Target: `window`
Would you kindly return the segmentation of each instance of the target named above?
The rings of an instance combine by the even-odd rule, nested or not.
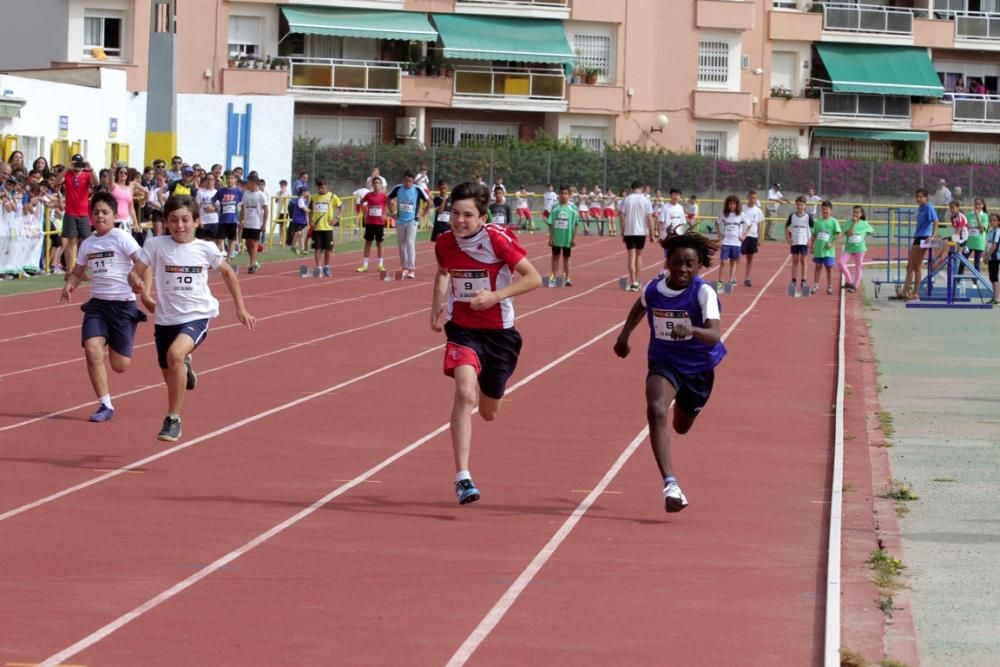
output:
[[[796,0],[773,0],[773,7],[776,9],[797,9],[797,4]]]
[[[84,19],[83,56],[88,57],[96,57],[96,49],[102,50],[106,56],[120,59],[123,55],[123,32],[124,18],[123,14],[110,12],[100,13],[86,11]]]
[[[1000,163],[1000,144],[986,144],[951,142],[931,142],[930,160],[935,163],[960,162],[988,163],[993,164]]]
[[[839,159],[855,159],[879,161],[893,161],[893,144],[889,141],[842,139],[825,139],[817,142],[818,150],[820,158]]]
[[[699,83],[722,84],[727,84],[729,80],[729,44],[724,41],[699,41],[699,60],[698,79]]]
[[[381,141],[381,119],[375,118],[327,116],[314,115],[295,116],[294,123],[295,135],[319,138],[321,144],[346,144],[367,145]]]
[[[431,130],[431,145],[461,145],[502,141],[518,138],[519,125],[515,123],[496,123],[480,121],[461,121],[457,122],[433,122]]]
[[[769,137],[768,152],[768,157],[776,159],[781,159],[798,157],[798,139],[794,136],[789,136],[773,135]]]
[[[261,55],[261,19],[257,17],[237,16],[229,16],[229,23],[228,48],[230,54],[237,53],[252,55]]]
[[[570,125],[569,131],[569,135],[573,143],[588,150],[599,152],[603,150],[604,146],[607,142],[607,128],[603,126]]]
[[[727,136],[726,132],[718,131],[698,131],[696,135],[695,150],[696,154],[704,156],[721,157],[726,157],[726,148]]]
[[[577,55],[577,66],[584,69],[596,69],[600,71],[599,80],[613,80],[612,61],[612,36],[599,34],[574,34],[572,38],[574,51]]]

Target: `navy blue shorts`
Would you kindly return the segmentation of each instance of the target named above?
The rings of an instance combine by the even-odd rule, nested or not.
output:
[[[448,321],[444,328],[447,339],[444,367],[445,375],[453,376],[455,368],[461,365],[471,365],[476,369],[480,389],[483,395],[495,399],[501,399],[504,395],[507,382],[516,368],[522,345],[522,338],[514,328],[502,329],[472,329],[460,326]]]
[[[790,254],[794,256],[795,255],[808,255],[809,250],[807,245],[790,245]]]
[[[816,265],[823,266],[828,268],[832,268],[835,264],[835,258],[831,257],[813,257],[813,261]]]
[[[757,254],[759,252],[758,241],[758,237],[748,237],[743,240],[741,248],[742,254],[747,255]]]
[[[741,255],[741,250],[740,246],[724,245],[721,248],[721,253],[720,258],[722,261],[729,260],[739,260]]]
[[[692,374],[681,374],[668,364],[659,361],[649,360],[647,377],[658,376],[665,378],[676,390],[676,407],[691,417],[697,417],[710,398],[714,382],[714,370]]]
[[[209,319],[200,319],[177,325],[155,325],[154,332],[158,362],[161,369],[168,369],[167,356],[168,350],[179,335],[185,334],[194,340],[196,350],[207,336],[207,331],[209,323]]]
[[[137,308],[136,301],[112,301],[93,298],[80,307],[84,314],[82,329],[82,345],[90,338],[104,337],[110,349],[124,357],[131,358],[137,324],[147,320],[146,314]]]
[[[196,228],[196,238],[204,240],[214,240],[220,238],[219,233],[219,225],[216,223],[212,224],[202,224],[200,227]]]
[[[217,233],[215,237],[216,240],[222,240],[233,241],[236,239],[238,230],[238,224],[224,223],[219,223],[217,229]]]

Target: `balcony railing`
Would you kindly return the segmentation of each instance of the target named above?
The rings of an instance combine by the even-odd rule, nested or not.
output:
[[[960,39],[979,40],[1000,40],[1000,14],[981,12],[964,12],[949,12],[948,16],[955,22],[955,36]]]
[[[566,100],[566,83],[564,71],[560,68],[502,68],[466,66],[458,66],[454,73],[454,96],[459,97],[484,97],[502,99],[515,99],[524,98],[542,100]]]
[[[290,86],[291,90],[340,92],[351,93],[396,94],[401,92],[401,74],[404,63],[387,61],[373,61],[304,57],[291,57],[290,62]]]
[[[821,114],[827,116],[838,116],[864,118],[899,119],[909,119],[911,114],[909,97],[846,93],[836,93],[823,91],[821,101]]]
[[[569,7],[569,0],[456,0],[456,7],[502,7],[532,9],[565,9]]]
[[[1000,124],[1000,95],[986,95],[958,93],[954,94],[946,94],[945,99],[952,101],[952,117],[954,122],[986,124]]]
[[[824,30],[903,35],[913,35],[913,14],[911,9],[849,3],[823,2]]]

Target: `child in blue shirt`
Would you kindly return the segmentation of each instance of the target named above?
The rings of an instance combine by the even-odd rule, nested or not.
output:
[[[928,202],[929,196],[926,189],[920,188],[915,191],[915,199],[918,207],[917,216],[917,225],[909,252],[904,284],[896,295],[889,298],[899,300],[919,300],[918,294],[922,277],[922,265],[925,254],[929,249],[921,247],[921,242],[936,236],[939,219],[935,210]]]
[[[674,475],[667,415],[671,402],[675,400],[673,426],[678,435],[687,433],[709,399],[714,382],[714,368],[722,361],[726,351],[721,341],[720,308],[716,291],[698,275],[702,268],[707,268],[719,247],[718,243],[696,233],[687,233],[666,238],[661,242],[667,254],[668,276],[651,281],[633,306],[614,346],[615,353],[624,359],[630,353],[629,336],[644,317],[650,329],[646,385],[647,415],[653,452],[664,483],[663,495],[666,512],[679,512],[689,504]]]

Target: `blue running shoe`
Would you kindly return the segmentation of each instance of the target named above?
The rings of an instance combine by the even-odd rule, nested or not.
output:
[[[89,421],[97,423],[101,423],[109,421],[114,417],[114,410],[111,408],[101,403],[97,411],[89,417]]]
[[[464,479],[455,483],[455,488],[459,503],[462,505],[477,501],[480,497],[480,491],[474,484],[471,479]]]

